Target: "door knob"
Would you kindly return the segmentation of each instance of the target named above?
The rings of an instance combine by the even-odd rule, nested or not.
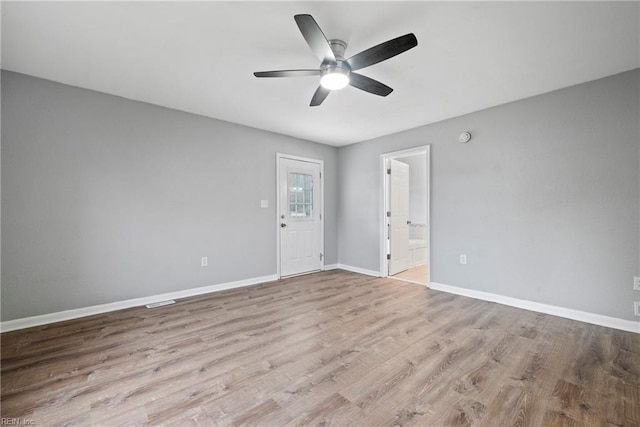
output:
[[[285,223],[281,223],[280,226],[283,228],[287,226]]]

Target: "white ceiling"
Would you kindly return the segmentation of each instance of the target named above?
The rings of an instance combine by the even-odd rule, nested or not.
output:
[[[566,2],[450,2],[159,2],[2,2],[2,68],[51,80],[310,140],[338,146],[374,138],[639,67],[639,3]],[[261,79],[253,77],[253,71],[318,67],[317,61],[301,35],[292,17],[300,12],[312,14],[328,38],[339,38],[348,42],[346,57],[387,40],[413,31],[419,46],[394,58],[358,71],[396,89],[384,99],[350,87],[331,94],[319,108],[307,106],[320,80],[316,77]]]

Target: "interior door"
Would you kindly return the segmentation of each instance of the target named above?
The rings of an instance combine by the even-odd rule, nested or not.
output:
[[[390,211],[389,234],[390,245],[389,275],[394,275],[409,268],[409,165],[390,158]]]
[[[305,273],[318,270],[322,268],[321,241],[321,189],[320,164],[292,159],[280,158],[279,196],[280,200],[279,225],[280,239],[280,276],[287,276]]]

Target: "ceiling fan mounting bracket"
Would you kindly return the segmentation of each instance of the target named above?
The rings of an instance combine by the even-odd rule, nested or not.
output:
[[[343,61],[344,59],[344,55],[347,47],[347,43],[341,40],[337,39],[332,39],[328,41],[331,49],[337,61]]]

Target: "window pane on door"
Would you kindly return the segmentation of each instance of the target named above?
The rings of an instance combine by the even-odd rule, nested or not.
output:
[[[289,211],[291,218],[304,219],[311,219],[313,215],[313,176],[309,174],[295,173],[291,172],[289,175],[289,180],[288,185],[290,206]]]

